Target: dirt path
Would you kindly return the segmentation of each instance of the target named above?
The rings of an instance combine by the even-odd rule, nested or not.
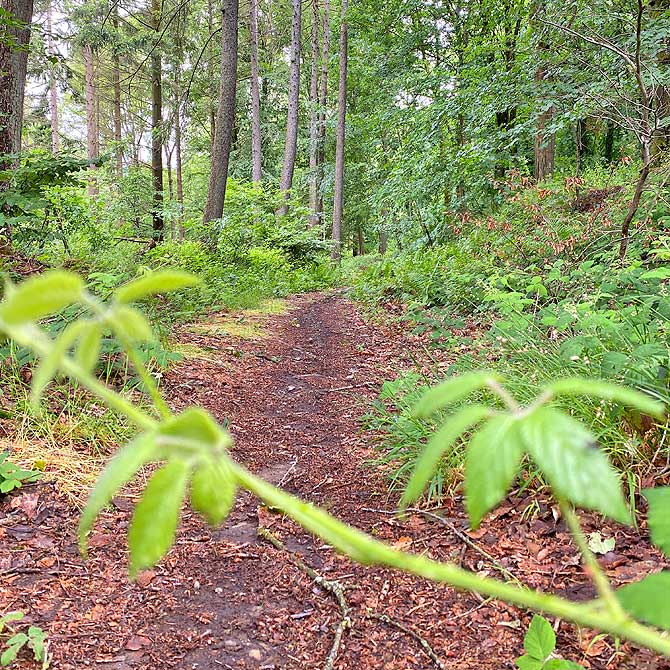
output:
[[[1,609],[24,609],[30,619],[49,631],[55,668],[122,670],[250,668],[298,670],[323,669],[342,615],[336,600],[291,560],[291,556],[257,537],[258,526],[265,527],[323,576],[347,586],[345,597],[351,609],[352,626],[346,633],[332,668],[354,670],[451,668],[481,670],[513,667],[530,616],[509,607],[382,569],[367,569],[352,564],[281,516],[270,512],[244,494],[224,527],[212,531],[186,512],[176,546],[155,571],[144,573],[136,585],[126,582],[124,534],[131,506],[126,498],[116,499],[116,509],[105,513],[92,540],[92,558],[86,563],[78,558],[74,534],[75,512],[45,484],[30,490],[40,498],[31,515],[20,505],[3,504],[6,517],[0,529]],[[361,434],[359,418],[381,384],[409,364],[410,339],[364,322],[351,303],[339,294],[315,294],[292,299],[288,313],[268,317],[269,338],[244,340],[217,334],[216,328],[185,329],[178,338],[200,356],[180,363],[166,376],[165,387],[175,409],[199,403],[228,425],[236,441],[235,456],[261,475],[353,524],[407,549],[457,561],[469,568],[495,575],[496,565],[441,524],[417,515],[402,524],[378,510],[394,509],[380,471],[364,464],[371,458],[370,436]],[[549,505],[543,502],[529,515],[532,497],[511,498],[470,540],[517,577],[531,585],[584,598],[592,595],[563,525],[554,521]],[[626,645],[613,660],[614,646],[561,624],[558,628],[558,652],[595,668],[662,668],[645,653],[628,662]],[[640,550],[640,538],[629,531],[603,529],[617,538],[616,553],[607,559],[611,576],[626,582],[658,565],[658,557]],[[467,529],[458,497],[443,511],[458,531]]]

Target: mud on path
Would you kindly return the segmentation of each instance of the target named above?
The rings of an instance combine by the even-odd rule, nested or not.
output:
[[[24,609],[29,619],[49,631],[54,668],[122,670],[195,669],[324,669],[342,613],[335,598],[294,562],[294,555],[327,579],[343,584],[352,619],[332,666],[339,670],[472,669],[513,668],[530,616],[513,608],[387,570],[356,566],[282,516],[268,511],[249,495],[243,493],[225,526],[212,531],[187,510],[174,548],[155,570],[143,574],[135,585],[126,581],[125,537],[131,503],[121,496],[103,516],[91,540],[91,558],[85,563],[78,557],[75,538],[76,512],[45,484],[30,489],[39,496],[35,507],[3,503],[0,530],[1,610]],[[218,333],[213,319],[197,328],[185,328],[177,335],[183,346],[200,354],[171,369],[163,383],[174,409],[200,403],[228,426],[235,439],[234,457],[272,482],[331,511],[334,515],[403,548],[462,563],[465,567],[494,575],[502,569],[530,585],[584,599],[593,595],[562,522],[554,520],[549,500],[531,508],[532,496],[511,497],[466,544],[462,539],[467,528],[458,496],[442,511],[451,527],[417,513],[401,523],[385,512],[395,508],[381,471],[366,464],[374,455],[371,435],[361,432],[360,417],[384,380],[393,378],[408,365],[415,341],[400,332],[366,323],[348,300],[336,292],[292,298],[287,312],[267,318],[267,338],[239,339]],[[617,656],[612,643],[558,624],[558,652],[591,668],[662,668],[649,656],[623,646]],[[605,557],[609,574],[620,583],[658,567],[659,558],[634,531],[605,528],[594,518],[586,526],[616,537],[616,552]],[[258,536],[259,525],[270,530],[288,550],[279,550]]]

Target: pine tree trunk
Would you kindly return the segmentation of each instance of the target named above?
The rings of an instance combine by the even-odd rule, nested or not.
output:
[[[258,51],[258,0],[250,0],[250,36],[251,58],[251,139],[252,161],[252,181],[257,183],[262,180],[262,155],[261,132],[261,114],[259,80]]]
[[[85,95],[86,117],[87,141],[87,158],[94,160],[98,158],[98,133],[96,107],[94,63],[93,52],[92,48],[89,44],[83,46],[83,53],[85,69]],[[98,191],[95,175],[94,174],[96,166],[92,163],[89,167],[90,175],[88,183],[88,193],[92,196],[96,195]]]
[[[319,130],[318,121],[319,89],[319,7],[318,0],[312,0],[312,23],[311,32],[312,58],[310,78],[310,98],[309,159],[310,176],[309,195],[310,216],[309,221],[310,227],[319,224],[319,216],[317,212],[319,189],[317,170],[318,164],[318,136]]]
[[[209,98],[209,115],[210,137],[210,155],[214,156],[215,136],[216,112],[214,99],[211,95]],[[207,64],[206,68],[208,85],[214,86],[213,79],[213,50],[211,46],[214,42],[210,40],[207,50]],[[214,28],[213,20],[214,12],[214,8],[212,0],[207,0],[207,9],[208,29],[209,37],[213,36]]]
[[[163,145],[162,137],[163,133],[162,122],[162,59],[160,46],[158,44],[153,50],[151,56],[151,90],[152,114],[151,137],[152,172],[153,191],[152,226],[154,243],[164,239],[165,225],[163,214],[163,159],[162,155]],[[152,16],[156,39],[158,39],[161,20],[161,0],[152,0]]]
[[[59,152],[59,131],[58,98],[57,85],[53,63],[50,68],[49,77],[50,120],[51,122],[51,134],[52,154],[55,155]],[[47,10],[47,51],[50,56],[54,56],[53,33],[53,11],[52,2],[48,3]]]
[[[292,0],[292,14],[290,60],[287,122],[284,153],[280,182],[280,190],[286,199],[290,198],[297,151],[300,75],[301,29],[301,0]],[[284,205],[279,209],[278,214],[287,214],[289,205]]]
[[[215,140],[213,150],[207,200],[204,213],[204,221],[206,222],[222,218],[224,206],[229,162],[235,118],[236,98],[238,30],[238,0],[223,0],[221,67],[218,112],[215,127]]]
[[[183,216],[183,186],[182,163],[181,112],[181,93],[179,67],[175,68],[175,158],[177,214],[178,236],[180,243],[184,239]]]
[[[0,155],[18,153],[21,148],[21,135],[23,120],[23,107],[27,69],[28,49],[11,47],[12,42],[21,47],[26,47],[30,42],[30,25],[32,20],[33,6],[32,0],[0,0],[0,9],[4,10],[23,23],[21,28],[3,28],[9,40],[0,40]],[[0,168],[6,167],[7,163],[0,160]]]
[[[117,177],[121,177],[123,172],[122,126],[121,97],[120,74],[120,59],[117,45],[113,45],[112,64],[113,102],[114,130],[116,169]],[[118,34],[118,6],[115,2],[112,12],[112,23],[115,34]]]
[[[346,18],[347,6],[347,0],[342,0],[341,5],[340,50],[338,100],[338,114],[336,134],[336,144],[333,215],[332,235],[333,245],[331,256],[333,260],[339,261],[341,257],[342,227],[344,196],[344,176],[346,104],[346,93],[348,50],[347,22]]]
[[[316,211],[319,221],[323,222],[323,212],[324,204],[321,186],[323,181],[326,141],[326,116],[328,81],[328,63],[330,56],[330,0],[323,0],[323,17],[321,61],[321,68],[319,86],[318,136],[317,145],[317,162],[316,185],[317,196]]]

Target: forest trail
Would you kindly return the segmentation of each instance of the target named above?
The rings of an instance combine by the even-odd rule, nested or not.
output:
[[[22,610],[49,632],[55,668],[73,670],[88,667],[107,670],[324,669],[342,613],[337,601],[293,560],[294,554],[325,578],[344,584],[351,622],[331,668],[342,670],[496,669],[513,667],[530,617],[513,608],[387,570],[354,565],[280,515],[267,510],[244,493],[224,527],[209,530],[192,512],[185,512],[176,545],[156,569],[142,574],[136,584],[127,582],[125,537],[131,506],[127,497],[115,498],[115,508],[104,513],[91,540],[92,556],[86,563],[78,557],[74,533],[77,512],[43,483],[18,497],[0,527],[0,559],[2,606]],[[365,401],[376,396],[384,379],[394,378],[411,359],[413,340],[398,330],[366,322],[343,294],[334,292],[293,297],[282,314],[211,318],[177,332],[181,349],[191,354],[167,373],[163,385],[175,409],[199,403],[228,425],[235,439],[234,457],[274,483],[329,510],[338,517],[399,546],[492,574],[504,569],[528,584],[583,598],[592,596],[565,528],[553,520],[550,507],[541,501],[537,516],[524,516],[532,499],[527,493],[508,500],[481,530],[462,541],[467,527],[458,496],[442,512],[450,526],[416,513],[401,523],[388,513],[393,507],[381,470],[365,464],[373,455],[370,433],[361,434],[359,417],[365,412]],[[577,635],[563,624],[558,629],[558,650],[576,660],[587,660],[592,668],[604,668],[614,649],[605,641]],[[614,579],[653,567],[654,557],[641,554],[635,533],[616,529],[617,557],[609,567]],[[283,543],[285,551],[258,537],[260,525]],[[625,655],[608,667],[627,668]],[[243,339],[225,333],[226,329],[252,335]],[[24,496],[39,498],[31,508]],[[587,528],[603,528],[587,520]]]

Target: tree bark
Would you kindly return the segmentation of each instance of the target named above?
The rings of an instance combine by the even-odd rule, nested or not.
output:
[[[122,124],[121,99],[120,72],[120,61],[118,44],[113,44],[112,57],[113,108],[114,124],[114,134],[116,169],[117,177],[121,177],[123,172]],[[112,23],[116,37],[118,35],[118,5],[115,1],[112,11]]]
[[[182,162],[181,109],[181,96],[180,75],[179,64],[175,69],[175,157],[177,216],[178,238],[181,243],[184,238],[183,215],[183,185]]]
[[[338,114],[336,134],[336,144],[333,215],[332,235],[333,245],[331,256],[333,260],[339,261],[341,257],[342,227],[344,196],[344,176],[346,104],[346,91],[348,56],[348,40],[346,15],[347,11],[347,0],[341,0],[340,51],[338,98]]]
[[[262,180],[262,155],[261,132],[261,116],[260,99],[258,53],[258,0],[250,0],[250,27],[251,67],[251,139],[252,161],[252,181],[257,183]]]
[[[301,29],[301,0],[292,0],[292,13],[291,36],[289,82],[287,123],[284,153],[280,182],[280,190],[285,198],[289,199],[291,191],[297,151],[300,75]],[[278,210],[278,214],[287,214],[289,205],[284,205]]]
[[[209,40],[209,45],[207,48],[207,64],[206,68],[207,74],[207,80],[212,87],[214,86],[213,81],[213,51],[212,46],[213,42],[211,39],[214,29],[213,18],[214,12],[214,8],[212,0],[207,0],[207,11]],[[209,115],[210,137],[210,155],[214,155],[216,115],[216,111],[213,97],[209,96]]]
[[[630,239],[630,225],[638,209],[645,186],[651,170],[652,158],[650,144],[642,143],[642,149],[643,165],[639,174],[634,194],[628,208],[626,216],[622,224],[621,233],[621,239],[619,251],[619,258],[622,265],[625,259]]]
[[[236,100],[238,29],[238,0],[223,0],[221,68],[218,111],[215,127],[215,140],[213,150],[207,200],[204,213],[204,223],[222,218],[224,206],[229,162],[235,118]]]
[[[323,223],[323,209],[324,203],[321,188],[323,180],[325,158],[326,136],[326,116],[328,81],[328,68],[330,53],[330,0],[323,0],[323,18],[321,60],[321,68],[319,86],[318,136],[317,145],[317,158],[316,189],[317,195],[316,212],[319,222]]]
[[[534,173],[535,179],[538,183],[552,174],[554,170],[555,142],[555,135],[552,133],[547,135],[546,128],[553,121],[554,111],[553,105],[539,115],[537,122],[534,145]],[[536,70],[535,81],[539,85],[546,79],[546,70],[542,66]]]
[[[311,227],[319,223],[319,216],[317,211],[318,191],[319,186],[317,173],[318,161],[318,139],[319,129],[318,120],[319,112],[318,108],[319,102],[319,7],[318,0],[312,0],[312,21],[311,34],[312,58],[310,78],[310,93],[309,97],[310,107],[309,152],[310,181],[309,188],[309,202],[310,212],[309,223]]]
[[[151,90],[152,112],[151,141],[153,194],[152,217],[153,241],[158,242],[164,240],[165,226],[163,211],[164,188],[163,181],[163,160],[162,153],[163,149],[162,104],[162,57],[160,45],[155,45],[151,55]],[[151,10],[156,39],[158,40],[161,21],[161,0],[152,0]]]
[[[95,76],[93,50],[91,46],[87,44],[83,46],[83,52],[85,71],[85,95],[86,117],[87,141],[87,158],[93,160],[97,160],[98,156],[98,135],[99,131],[97,121],[95,87]],[[98,193],[98,189],[95,176],[96,165],[92,162],[89,167],[90,174],[88,182],[88,192],[92,197]]]
[[[49,81],[50,116],[51,128],[51,134],[52,154],[55,155],[59,152],[59,128],[58,99],[57,84],[54,69],[54,64],[50,64]],[[47,51],[50,56],[55,56],[53,40],[53,11],[52,2],[50,1],[47,7]]]
[[[23,110],[28,54],[33,7],[33,0],[0,0],[0,9],[4,10],[23,23],[22,27],[5,29],[6,39],[0,40],[0,155],[18,153],[21,149],[21,135],[23,120]],[[7,162],[0,160],[0,169],[8,166]]]

